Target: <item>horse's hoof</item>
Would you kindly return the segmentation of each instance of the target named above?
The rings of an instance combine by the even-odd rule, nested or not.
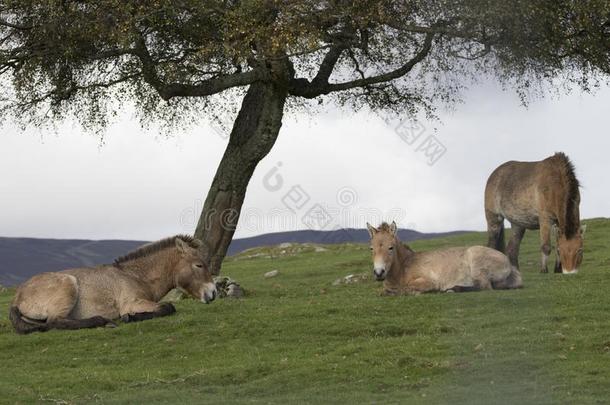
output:
[[[124,323],[128,323],[132,321],[132,320],[129,314],[124,314],[126,315],[121,316],[120,320]]]
[[[542,268],[540,271],[540,273],[548,273],[548,268]]]
[[[456,292],[452,289],[449,289],[444,292],[448,293],[454,293]]]
[[[107,328],[117,328],[118,326],[117,324],[111,321],[108,321],[105,326]]]

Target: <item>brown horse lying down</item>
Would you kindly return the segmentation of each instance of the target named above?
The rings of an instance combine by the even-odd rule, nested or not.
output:
[[[111,320],[120,318],[125,322],[139,321],[172,314],[176,311],[171,303],[157,303],[161,298],[174,288],[178,287],[207,304],[216,298],[216,288],[211,275],[199,251],[202,242],[187,236],[176,236],[144,246],[131,253],[116,260],[113,265],[105,265],[93,268],[80,268],[36,275],[17,288],[15,297],[11,305],[9,316],[16,331],[22,334],[53,329],[73,329],[114,326]]]
[[[371,248],[374,265],[374,275],[378,281],[384,281],[384,294],[397,294],[401,293],[412,294],[443,291],[468,291],[488,289],[510,289],[523,287],[520,272],[511,264],[505,255],[493,249],[481,246],[451,248],[417,253],[400,242],[397,237],[397,228],[394,222],[390,225],[383,223],[378,229],[367,224],[371,239]]]

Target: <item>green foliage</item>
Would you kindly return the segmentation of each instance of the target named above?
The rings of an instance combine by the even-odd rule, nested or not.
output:
[[[275,249],[260,249],[226,261],[224,271],[245,286],[248,295],[242,300],[221,300],[207,306],[191,300],[176,302],[178,313],[170,317],[107,329],[60,332],[19,336],[11,330],[6,315],[12,291],[0,293],[0,398],[5,402],[64,401],[68,403],[134,403],[218,402],[239,403],[509,403],[601,403],[609,397],[610,332],[607,327],[610,256],[610,219],[588,220],[585,260],[580,273],[574,276],[538,273],[539,250],[537,233],[528,231],[521,251],[525,288],[521,290],[452,294],[432,294],[413,297],[380,297],[380,285],[372,280],[332,287],[332,281],[348,274],[368,273],[372,269],[367,245],[328,246],[328,252],[294,249],[283,255]],[[461,236],[414,243],[413,248],[421,250],[444,246],[484,243],[486,236],[480,232]],[[277,268],[281,274],[267,280],[262,274]]]
[[[610,71],[610,3],[604,0],[570,1],[404,0],[329,1],[309,0],[179,0],[152,0],[142,1],[102,0],[91,2],[68,0],[0,0],[0,81],[5,86],[0,103],[0,118],[14,117],[24,125],[43,125],[75,115],[86,128],[102,128],[117,109],[133,103],[143,121],[158,120],[180,124],[196,116],[223,114],[214,108],[229,101],[208,98],[231,89],[243,88],[258,80],[270,80],[285,88],[297,106],[299,99],[320,99],[327,95],[334,101],[356,108],[365,107],[413,113],[423,107],[431,114],[434,101],[455,102],[463,86],[488,74],[517,89],[525,97],[540,86],[561,83],[591,91]]]

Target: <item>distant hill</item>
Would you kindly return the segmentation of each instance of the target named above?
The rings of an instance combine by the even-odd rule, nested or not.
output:
[[[15,285],[38,273],[82,266],[90,266],[98,264],[110,263],[116,258],[148,242],[145,241],[111,240],[94,241],[90,240],[67,239],[5,238],[0,237],[0,285],[9,286]],[[369,241],[368,232],[363,229],[341,229],[332,231],[316,231],[308,230],[265,234],[253,237],[238,239],[234,240],[229,249],[229,256],[250,248],[274,245],[287,242],[294,243],[307,243],[330,244],[351,242],[356,243],[364,243]],[[434,233],[428,234],[406,229],[400,229],[398,234],[401,240],[408,241],[446,236],[457,234],[464,232]]]
[[[0,284],[7,286],[15,285],[36,274],[47,271],[52,271],[81,266],[89,266],[97,264],[109,263],[122,254],[132,250],[147,242],[141,241],[107,240],[101,241],[21,238],[0,238]]]
[[[229,254],[232,255],[253,247],[269,246],[287,242],[292,243],[313,243],[324,244],[347,243],[367,243],[369,239],[368,231],[364,229],[350,229],[352,228],[329,231],[320,231],[308,230],[272,233],[257,236],[248,238],[237,239],[233,241],[229,249]],[[406,242],[415,240],[428,239],[465,233],[465,231],[459,231],[443,233],[422,233],[414,230],[404,229],[400,229],[398,232],[399,239]]]

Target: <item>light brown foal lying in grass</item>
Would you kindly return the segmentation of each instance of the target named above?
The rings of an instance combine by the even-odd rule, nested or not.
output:
[[[178,287],[207,304],[216,298],[216,288],[211,275],[199,251],[202,242],[187,236],[176,236],[146,245],[116,260],[113,265],[104,265],[93,268],[80,268],[36,275],[17,288],[15,297],[11,305],[9,316],[16,331],[21,334],[54,329],[76,329],[115,325],[110,321],[120,318],[125,322],[139,321],[172,314],[176,311],[172,303],[157,303],[172,289]]]
[[[521,275],[505,255],[493,249],[481,246],[451,248],[417,253],[399,241],[395,221],[390,225],[384,223],[377,229],[366,223],[371,237],[371,248],[374,265],[374,275],[378,281],[384,281],[384,294],[415,294],[428,292],[449,291],[461,292],[488,289],[509,289],[522,287]]]

